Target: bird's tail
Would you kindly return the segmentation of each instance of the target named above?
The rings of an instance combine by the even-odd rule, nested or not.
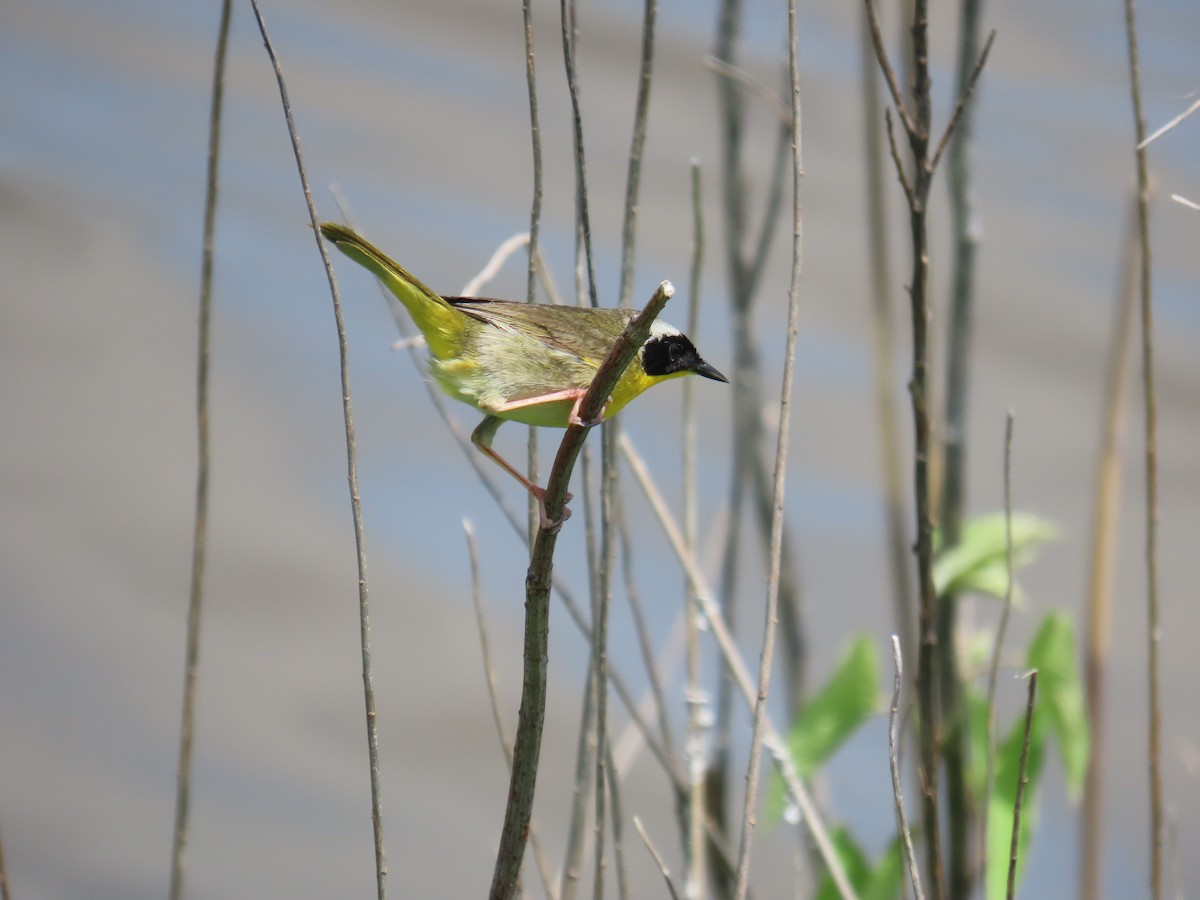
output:
[[[321,233],[344,254],[370,271],[401,301],[424,336],[432,354],[438,358],[447,358],[455,355],[463,322],[463,314],[401,266],[369,242],[347,227],[336,223],[327,222],[320,225]]]

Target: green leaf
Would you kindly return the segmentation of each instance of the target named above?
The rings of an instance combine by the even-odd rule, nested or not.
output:
[[[904,885],[908,878],[905,861],[900,839],[898,838],[891,843],[881,859],[873,869],[869,880],[858,892],[859,900],[896,900],[903,897]]]
[[[809,779],[859,727],[880,709],[877,656],[872,638],[863,636],[856,639],[840,660],[836,669],[820,692],[810,699],[793,724],[787,742],[793,763],[802,778]],[[767,820],[777,820],[785,805],[782,781],[776,773],[772,778],[766,813]]]
[[[955,546],[939,550],[933,566],[934,587],[938,596],[968,591],[980,593],[1003,599],[1007,591],[1006,537],[1005,518],[1001,513],[973,518],[964,524],[960,540]],[[1039,545],[1058,537],[1057,526],[1047,520],[1032,514],[1013,514],[1012,521],[1013,566],[1015,572],[1035,559]],[[1023,605],[1023,597],[1014,585],[1014,604]]]
[[[830,836],[837,856],[855,892],[859,893],[871,876],[871,868],[865,855],[844,826],[836,826],[832,831]],[[814,900],[839,900],[840,892],[827,870],[823,875]]]
[[[971,791],[975,797],[982,798],[987,773],[986,766],[988,747],[987,720],[987,704],[984,692],[968,684],[965,691],[964,699],[968,718],[968,738],[970,747],[968,777]]]
[[[837,668],[821,691],[807,703],[795,722],[788,738],[788,746],[799,775],[806,779],[816,772],[857,729],[880,708],[878,684],[878,662],[874,644],[871,638],[863,636],[856,639],[840,660]]]
[[[872,866],[866,856],[844,826],[838,826],[830,833],[835,850],[850,883],[859,900],[897,900],[902,896],[902,888],[906,875],[902,851],[898,840],[893,841],[876,865]],[[840,900],[840,894],[830,874],[826,871],[823,875],[814,900]]]
[[[1028,666],[1039,671],[1038,698],[1039,713],[1045,716],[1048,727],[1058,745],[1071,798],[1078,799],[1086,774],[1090,751],[1090,734],[1084,690],[1081,680],[1072,625],[1069,619],[1059,611],[1048,614],[1028,649]]]

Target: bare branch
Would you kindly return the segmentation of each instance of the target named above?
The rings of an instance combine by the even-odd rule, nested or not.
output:
[[[1200,204],[1178,194],[1172,194],[1171,199],[1179,204],[1195,211],[1200,211]]]
[[[912,185],[909,180],[895,139],[894,128],[890,109],[886,109],[885,114],[886,132],[888,140],[890,154],[896,169],[897,176],[905,195],[908,204],[911,209],[915,201]]]
[[[671,879],[668,868],[663,857],[652,841],[638,816],[633,816],[634,825],[663,877],[672,900],[679,900],[679,895]]]
[[[1200,99],[1198,99],[1182,113],[1173,118],[1150,135],[1139,142],[1136,149],[1141,151],[1151,143],[1177,126],[1200,109]]]
[[[211,453],[208,400],[215,220],[217,204],[221,129],[225,70],[232,0],[223,0],[214,63],[210,112],[197,344],[196,416],[197,426],[197,466],[193,528],[192,564],[187,617],[184,682],[180,728],[169,899],[180,900],[183,894],[184,862],[189,820],[192,752],[194,736],[196,687],[199,663],[199,645],[203,604]],[[8,882],[0,852],[0,894],[7,900],[9,895]]]
[[[943,132],[929,165],[931,170],[936,169],[943,153],[956,128],[971,97],[988,58],[997,32],[993,29],[990,33],[965,89],[959,97],[952,115]]]
[[[876,6],[874,0],[865,0],[869,24],[869,29],[873,47],[888,86],[895,108],[909,136],[918,136],[920,132],[905,103],[904,96],[894,69],[889,59],[883,42],[882,31]]]
[[[789,67],[792,121],[792,222],[793,228],[791,276],[784,371],[779,406],[779,419],[773,492],[773,507],[764,627],[742,818],[742,829],[734,897],[743,900],[748,890],[750,850],[754,828],[761,754],[776,633],[783,537],[783,517],[787,461],[789,448],[791,401],[800,310],[800,282],[803,264],[801,193],[802,165],[801,142],[801,107],[797,49],[796,0],[788,0]]]
[[[896,812],[915,900],[924,900],[924,894],[921,886],[919,869],[915,856],[910,829],[905,812],[901,782],[898,751],[899,712],[903,669],[900,639],[896,634],[891,636],[894,664],[894,674],[893,689],[889,720],[889,759]]]
[[[1020,825],[1024,790],[1028,782],[1027,771],[1028,757],[1031,744],[1032,725],[1035,706],[1038,671],[1033,669],[1028,676],[1029,682],[1022,749],[1019,764],[1013,814],[1013,820],[1006,894],[1007,900],[1014,900],[1016,884],[1016,872],[1018,860]]]
[[[790,127],[792,120],[790,112],[775,92],[744,69],[713,56],[704,56],[703,63],[706,68],[745,86],[775,112],[781,123]]]
[[[1158,545],[1159,493],[1158,471],[1157,402],[1155,384],[1152,289],[1152,261],[1149,218],[1150,183],[1145,146],[1145,121],[1142,106],[1136,14],[1133,0],[1124,0],[1131,101],[1135,127],[1138,227],[1140,249],[1139,296],[1140,301],[1143,403],[1144,412],[1145,532],[1148,695],[1147,725],[1151,872],[1151,897],[1161,900],[1163,893],[1163,800],[1161,735],[1160,632]]]
[[[504,727],[496,687],[496,678],[491,656],[490,643],[482,604],[478,552],[474,528],[470,520],[464,517],[462,524],[467,543],[472,591],[472,600],[480,642],[481,656],[489,702],[497,735],[507,767],[511,773],[512,759],[512,747]],[[530,844],[547,897],[555,898],[556,894],[547,862],[543,853],[535,824],[531,820],[530,829]]]
[[[694,598],[697,608],[707,621],[723,660],[748,709],[753,710],[756,702],[755,689],[748,670],[704,573],[694,556],[688,552],[678,525],[668,505],[650,475],[643,459],[626,434],[621,434],[621,449],[629,466],[643,491],[679,561],[698,590]],[[796,805],[842,897],[851,899],[856,896],[834,847],[827,828],[808,791],[795,769],[785,742],[766,716],[763,741],[783,779],[789,797]]]
[[[387,870],[384,848],[376,715],[371,661],[368,589],[365,541],[356,459],[356,443],[349,377],[348,348],[340,295],[327,249],[319,231],[319,220],[307,177],[281,66],[269,39],[257,0],[250,0],[264,44],[273,66],[280,93],[281,101],[316,244],[324,265],[330,289],[337,333],[345,431],[348,479],[357,561],[361,653],[371,789],[377,892],[379,900],[385,899]]]

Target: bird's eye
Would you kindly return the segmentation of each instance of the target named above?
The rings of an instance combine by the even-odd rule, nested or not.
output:
[[[672,362],[678,361],[684,353],[684,347],[679,342],[671,342],[668,346],[668,351],[669,357]]]

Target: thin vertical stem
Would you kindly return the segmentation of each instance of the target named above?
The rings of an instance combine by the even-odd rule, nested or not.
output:
[[[724,614],[734,634],[739,626],[736,588],[741,558],[741,522],[746,491],[746,460],[752,454],[751,435],[755,394],[750,383],[757,382],[743,252],[746,232],[746,193],[742,162],[744,109],[737,86],[730,78],[718,77],[716,84],[720,113],[720,134],[721,154],[720,177],[725,258],[731,302],[734,360],[732,403],[734,441],[729,501],[730,529],[721,564],[721,594]],[[726,669],[721,668],[718,686],[709,807],[719,830],[727,839],[731,839],[731,814],[733,682]],[[741,29],[742,0],[720,0],[714,56],[727,66],[735,66]],[[722,870],[715,870],[716,884],[721,896],[732,892],[732,883],[726,884]]]
[[[883,117],[879,83],[871,48],[870,27],[864,7],[862,28],[861,73],[864,101],[864,138],[867,197],[869,258],[872,288],[872,334],[874,345],[874,385],[880,436],[880,462],[883,478],[886,513],[888,553],[897,628],[904,654],[911,659],[916,657],[916,615],[909,564],[910,550],[904,520],[902,461],[898,413],[893,387],[895,360],[888,231],[886,193],[884,187],[884,138],[881,126]]]
[[[581,870],[580,865],[585,847],[585,820],[594,785],[595,715],[594,703],[595,691],[595,668],[591,661],[590,652],[581,706],[573,785],[571,812],[568,820],[567,839],[564,860],[559,880],[559,892],[561,900],[573,900],[578,889]]]
[[[1029,683],[1022,750],[1019,763],[1014,805],[1006,894],[1007,900],[1013,900],[1015,893],[1019,846],[1020,823],[1025,786],[1028,784],[1027,767],[1030,748],[1035,707],[1038,672],[1034,670],[1028,674]]]
[[[357,469],[355,432],[349,378],[348,345],[340,296],[332,266],[318,227],[319,220],[309,184],[280,63],[271,44],[257,0],[250,0],[264,44],[272,63],[280,93],[281,101],[315,240],[325,268],[330,289],[337,336],[346,446],[347,470],[356,552],[362,670],[372,805],[371,814],[374,838],[377,891],[379,900],[386,897],[387,869],[384,847],[376,714],[372,673],[366,552]]]
[[[493,666],[489,638],[482,603],[478,551],[473,524],[464,517],[463,527],[467,542],[471,584],[471,595],[480,640],[481,658],[493,721],[509,773],[511,773],[513,751],[504,726],[496,686],[495,670]],[[530,830],[530,844],[547,897],[555,898],[552,878],[536,830],[531,821]]]
[[[1161,900],[1163,885],[1163,808],[1161,762],[1161,714],[1159,662],[1160,629],[1157,534],[1159,514],[1157,448],[1157,413],[1153,353],[1152,263],[1149,227],[1149,180],[1145,145],[1146,130],[1141,98],[1138,42],[1134,0],[1124,0],[1131,94],[1136,140],[1138,230],[1140,250],[1140,298],[1144,419],[1146,529],[1145,537],[1148,646],[1148,736],[1150,815],[1151,894],[1154,900]]]
[[[593,260],[586,172],[586,163],[579,89],[575,56],[577,36],[576,23],[576,9],[574,0],[561,0],[560,7],[562,40],[565,72],[572,109],[574,152],[576,175],[576,193],[578,232],[586,271],[586,284],[591,305],[599,307],[595,268]]]
[[[541,210],[543,195],[543,168],[539,111],[536,84],[536,72],[531,0],[522,0],[523,31],[526,60],[526,74],[530,115],[530,128],[533,184],[530,217],[526,298],[528,303],[535,303],[536,295]],[[536,428],[528,427],[527,456],[528,477],[533,484],[538,482],[538,445]],[[538,519],[539,512],[536,498],[530,493],[528,500],[529,542],[532,542]]]
[[[735,897],[740,900],[746,897],[749,884],[749,864],[756,808],[759,770],[766,718],[765,711],[773,661],[779,591],[779,582],[783,541],[783,519],[787,462],[790,438],[791,398],[795,366],[795,350],[799,327],[800,283],[803,266],[803,241],[801,197],[802,155],[801,101],[797,54],[796,0],[788,0],[789,74],[792,120],[792,258],[785,361],[779,404],[779,420],[774,479],[774,495],[765,619],[743,812],[741,837],[735,885]]]
[[[902,653],[900,638],[896,635],[891,635],[894,664],[893,692],[889,718],[889,761],[898,827],[903,843],[906,863],[915,900],[924,900],[919,871],[912,842],[911,832],[905,811],[900,773],[898,743],[899,715],[903,673]]]
[[[606,762],[607,784],[612,808],[611,825],[613,837],[613,851],[617,874],[617,892],[619,900],[627,900],[630,896],[627,868],[625,861],[623,836],[624,836],[620,781],[620,774],[613,759],[611,741],[606,746]]]
[[[640,182],[653,69],[657,7],[657,0],[644,0],[641,58],[633,129],[629,154],[622,234],[622,254],[618,296],[620,305],[624,307],[630,306],[636,242],[635,238]]]
[[[921,783],[926,850],[932,896],[939,899],[945,896],[938,797],[940,724],[937,706],[937,598],[932,577],[931,440],[928,373],[930,308],[928,283],[929,265],[927,210],[932,174],[928,166],[930,110],[927,34],[927,0],[915,0],[911,27],[914,66],[912,98],[917,129],[909,132],[909,143],[915,163],[913,170],[913,201],[910,206],[911,274],[910,288],[913,356],[910,389],[914,426],[914,487],[916,510],[916,550],[920,601],[918,662],[916,680],[920,725]]]
[[[940,525],[944,547],[957,544],[966,508],[967,430],[975,265],[979,231],[971,201],[970,156],[974,103],[966,105],[949,144],[947,170],[954,249],[951,300],[948,318],[940,504]],[[940,601],[938,621],[939,681],[943,736],[948,844],[948,891],[953,898],[970,895],[975,871],[970,838],[976,819],[968,773],[969,738],[958,655],[958,596],[946,596]],[[960,8],[956,95],[966,94],[979,53],[981,0],[962,0]]]
[[[1131,201],[1122,246],[1122,260],[1113,320],[1104,393],[1104,409],[1096,471],[1086,609],[1088,636],[1085,663],[1089,723],[1092,737],[1080,813],[1079,900],[1098,900],[1102,895],[1101,850],[1104,814],[1106,677],[1111,640],[1111,621],[1121,485],[1121,443],[1128,403],[1126,388],[1133,349],[1138,271],[1137,204]]]
[[[11,900],[11,894],[8,874],[3,851],[3,841],[0,839],[0,900]]]
[[[685,844],[685,895],[693,900],[703,898],[707,881],[705,775],[706,704],[703,695],[699,629],[692,601],[698,589],[690,578],[685,578],[684,617],[685,632],[688,730],[685,755],[688,790],[688,825]],[[697,494],[696,455],[697,433],[693,379],[685,379],[683,399],[683,502],[684,540],[689,552],[695,555],[697,546]],[[691,162],[691,193],[693,217],[693,235],[688,294],[689,304],[687,333],[696,341],[698,332],[700,283],[704,250],[701,171],[699,161],[694,158]]]
[[[185,669],[176,782],[176,795],[169,898],[179,900],[183,894],[184,860],[189,824],[191,773],[195,727],[196,690],[199,662],[199,645],[202,620],[211,455],[208,390],[211,336],[211,314],[221,130],[225,71],[232,4],[231,0],[223,0],[214,61],[210,111],[197,343],[196,413],[197,429],[197,467],[193,530],[192,565],[186,631]],[[4,898],[8,897],[7,878],[0,878]]]
[[[624,434],[621,440],[621,449],[628,465],[646,496],[676,556],[699,590],[695,598],[697,610],[705,617],[723,661],[735,686],[749,709],[754,710],[756,703],[755,687],[732,634],[705,576],[694,557],[687,552],[680,529],[668,505],[650,476],[644,461]],[[851,900],[856,896],[834,847],[828,831],[809,793],[794,767],[791,756],[779,732],[765,715],[763,742],[783,780],[788,796],[796,805],[841,896]]]
[[[617,543],[614,509],[615,480],[617,469],[615,442],[616,426],[611,422],[602,426],[601,504],[600,563],[598,574],[598,588],[593,597],[593,634],[592,663],[594,667],[596,716],[595,725],[596,752],[595,757],[595,831],[593,897],[602,900],[604,893],[605,823],[607,797],[606,784],[616,773],[605,773],[610,754],[607,725],[608,673],[607,641],[609,613],[612,601],[612,579]]]
[[[907,138],[911,157],[911,173],[907,171],[892,137],[890,116],[887,120],[893,160],[909,206],[911,241],[911,273],[910,288],[913,358],[910,385],[914,429],[914,463],[913,476],[916,511],[916,555],[920,593],[919,640],[916,688],[919,719],[920,779],[930,891],[936,900],[946,896],[939,821],[939,749],[942,737],[938,703],[938,604],[932,576],[933,552],[931,404],[932,391],[928,375],[930,360],[930,336],[928,205],[934,171],[944,149],[962,117],[992,46],[994,31],[975,64],[935,150],[931,153],[931,87],[928,54],[928,0],[913,1],[910,30],[912,55],[912,91],[906,98],[887,56],[874,0],[866,0],[872,43]]]

